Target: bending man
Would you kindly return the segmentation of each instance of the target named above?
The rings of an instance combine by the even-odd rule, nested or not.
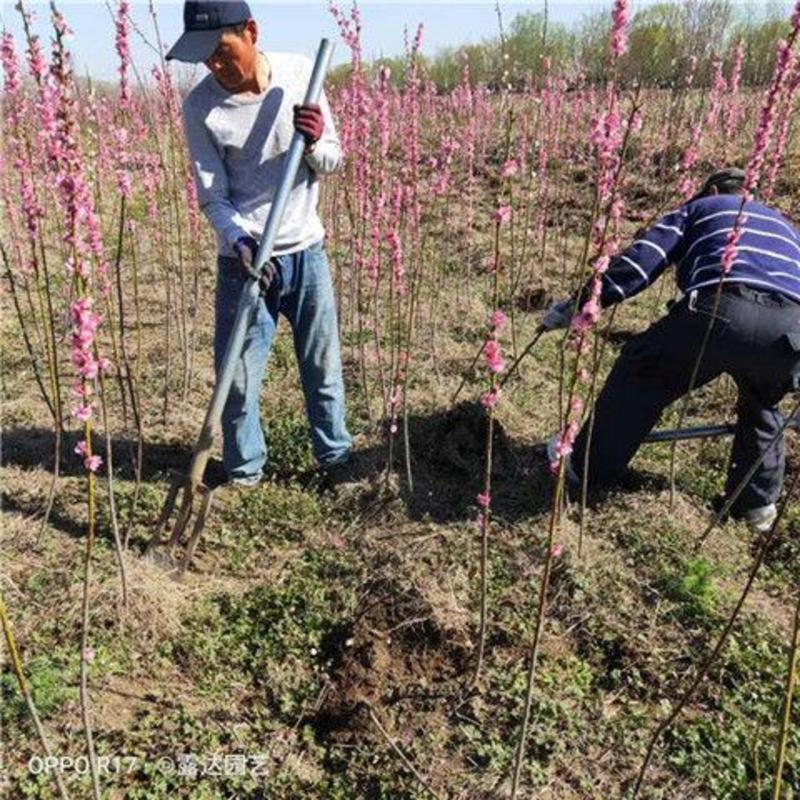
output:
[[[724,281],[720,301],[695,382],[697,388],[726,372],[738,386],[737,421],[725,491],[729,497],[757,459],[764,458],[731,509],[732,516],[746,520],[754,530],[767,530],[774,521],[785,465],[783,437],[772,443],[783,424],[777,405],[786,393],[800,387],[800,232],[777,211],[753,199],[742,206],[743,170],[729,168],[710,175],[699,195],[662,219],[614,259],[602,279],[601,305],[608,306],[631,297],[649,286],[672,264],[676,265],[678,285],[684,296],[667,315],[625,345],[597,401],[588,464],[588,480],[591,487],[606,485],[618,479],[666,407],[687,393],[704,336],[713,317],[715,296],[722,274],[722,258],[727,239],[741,208],[745,221],[733,266]],[[575,303],[572,299],[553,304],[541,322],[546,329],[567,328]],[[586,425],[577,437],[570,463],[570,480],[580,482],[586,454],[588,431]]]

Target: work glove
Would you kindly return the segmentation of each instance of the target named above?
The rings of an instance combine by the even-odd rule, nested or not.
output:
[[[245,273],[259,281],[261,292],[264,296],[269,289],[276,275],[276,267],[271,259],[258,274],[255,269],[255,259],[258,248],[258,244],[254,238],[248,236],[239,238],[234,246],[241,268]]]
[[[293,123],[295,128],[304,138],[306,142],[306,151],[308,152],[312,149],[314,144],[320,139],[324,131],[325,124],[321,109],[318,104],[307,104],[293,106]]]
[[[540,328],[546,331],[549,331],[568,328],[572,319],[575,302],[573,298],[567,298],[562,300],[554,302],[544,315],[540,323]]]

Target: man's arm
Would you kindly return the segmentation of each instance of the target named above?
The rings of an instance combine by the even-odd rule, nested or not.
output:
[[[683,242],[688,220],[688,211],[683,207],[663,217],[625,250],[613,258],[606,272],[602,273],[602,291],[600,299],[602,306],[606,307],[634,296],[649,286],[671,265],[680,261],[684,247]]]
[[[676,263],[682,258],[684,250],[684,236],[688,222],[688,211],[684,207],[664,216],[624,251],[613,258],[605,272],[601,273],[600,306],[606,307],[636,295],[658,278],[669,265]],[[573,318],[573,312],[581,313],[592,296],[592,278],[583,285],[578,294],[556,302],[548,309],[540,324],[543,330],[555,330],[568,327]],[[597,315],[599,309],[595,300],[590,313]]]
[[[183,122],[196,182],[199,206],[217,233],[234,249],[238,240],[249,235],[237,210],[230,201],[228,180],[221,153],[209,132],[201,115],[195,110],[188,96],[183,104]]]

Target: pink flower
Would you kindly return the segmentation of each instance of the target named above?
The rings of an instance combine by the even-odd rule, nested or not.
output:
[[[93,411],[91,405],[81,405],[73,409],[72,414],[78,421],[84,422],[88,420],[92,415]]]
[[[501,310],[495,310],[490,317],[489,324],[491,328],[498,329],[502,328],[507,322],[508,318],[506,314]]]
[[[87,382],[77,381],[71,388],[71,393],[75,398],[86,399],[92,395],[93,391],[91,384]]]
[[[512,213],[512,208],[506,204],[498,207],[492,215],[492,220],[500,224],[506,223],[510,220]]]
[[[593,320],[583,312],[574,316],[570,324],[570,330],[576,337],[584,336],[591,328],[593,324]]]
[[[487,491],[478,494],[476,498],[477,504],[483,509],[488,509],[491,502],[491,494]]]
[[[505,362],[502,356],[500,346],[495,340],[489,340],[485,343],[484,350],[488,370],[494,374],[502,372],[505,368]]]
[[[793,57],[790,45],[786,40],[779,41],[771,83],[760,111],[756,133],[743,187],[744,196],[748,197],[754,189],[758,187],[762,169],[773,134],[776,107],[780,96],[785,76],[790,69]]]
[[[512,158],[503,163],[500,169],[500,177],[504,179],[516,176],[519,171],[519,162],[515,159]]]
[[[593,323],[596,322],[600,315],[600,305],[599,301],[596,297],[592,297],[586,302],[582,308],[582,313],[588,317]]]
[[[82,651],[82,660],[87,663],[91,663],[95,658],[96,654],[94,649],[90,646],[86,646]]]
[[[585,355],[591,347],[591,343],[590,338],[584,335],[577,334],[569,340],[568,344],[571,350],[580,356]]]
[[[93,473],[98,470],[102,463],[102,458],[98,455],[91,455],[84,459],[84,465],[86,469]]]
[[[629,19],[628,0],[615,0],[614,7],[612,11],[612,34],[611,47],[614,58],[618,58],[626,52],[628,48],[628,27]]]
[[[721,262],[721,266],[723,273],[727,275],[729,273],[738,254],[738,243],[741,237],[745,219],[742,215],[736,222],[733,229],[729,232],[726,238],[726,243]]]
[[[78,374],[85,379],[92,380],[97,377],[99,369],[99,363],[90,352],[86,352],[80,349],[73,350],[72,361],[73,365],[77,368]]]
[[[610,257],[607,255],[600,255],[595,261],[593,265],[594,272],[601,274],[606,272],[609,266],[610,261]]]
[[[573,420],[565,428],[562,432],[557,435],[554,448],[555,452],[555,457],[550,463],[550,468],[553,473],[557,474],[564,459],[571,454],[575,440],[579,430],[578,422]]]
[[[396,294],[403,296],[406,292],[405,269],[402,243],[399,235],[394,229],[388,233],[387,238],[390,249],[390,261],[392,268],[392,286]],[[399,210],[395,215],[399,219]]]
[[[127,0],[121,0],[118,10],[116,21],[116,49],[120,59],[120,64],[118,71],[120,78],[121,93],[120,100],[122,106],[125,107],[130,101],[130,97],[127,79],[127,73],[130,57],[128,37],[128,22],[127,17],[129,13],[129,5]]]
[[[550,554],[553,558],[557,558],[561,556],[563,552],[563,545],[560,543],[554,543],[550,550]]]
[[[501,393],[502,393],[500,387],[493,387],[491,390],[482,395],[481,400],[481,405],[488,410],[496,407],[500,399]]]
[[[74,453],[82,457],[86,455],[87,443],[85,440],[80,440],[76,445],[74,449]]]
[[[19,68],[19,62],[15,47],[15,43],[13,35],[9,32],[4,32],[2,36],[2,44],[0,44],[0,57],[5,75],[5,89],[7,93],[11,94],[15,93],[22,85]]]

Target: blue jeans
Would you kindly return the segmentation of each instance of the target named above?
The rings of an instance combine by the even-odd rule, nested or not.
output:
[[[223,464],[229,478],[249,477],[260,473],[267,462],[267,446],[260,420],[260,394],[279,313],[287,318],[292,328],[295,348],[311,431],[314,455],[321,466],[327,466],[347,460],[352,442],[345,423],[345,397],[333,287],[324,247],[321,241],[302,251],[275,257],[277,276],[264,299],[260,302],[247,331],[243,351],[236,369],[231,390],[222,414]],[[237,259],[220,256],[218,260],[215,337],[214,341],[215,367],[218,373],[236,313],[239,297],[247,279]]]

